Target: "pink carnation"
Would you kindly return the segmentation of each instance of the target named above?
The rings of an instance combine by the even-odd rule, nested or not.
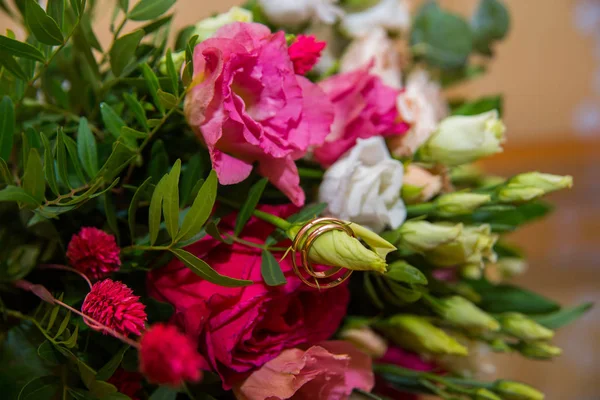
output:
[[[288,53],[293,64],[295,73],[298,74],[303,75],[310,71],[317,62],[320,57],[322,51],[326,46],[326,42],[316,40],[314,35],[301,35],[303,34],[297,36],[295,41],[290,46],[288,49]]]
[[[68,245],[66,256],[72,266],[92,279],[100,279],[119,269],[121,262],[119,258],[120,253],[120,249],[116,243],[113,235],[108,234],[101,230],[93,227],[83,227],[78,234],[74,235]]]
[[[284,32],[271,33],[265,25],[251,23],[232,23],[221,28],[210,38],[198,44],[194,50],[194,69],[191,89],[185,100],[185,114],[190,125],[208,148],[213,166],[221,184],[235,184],[247,178],[253,169],[253,163],[258,163],[258,171],[290,198],[295,205],[302,206],[306,197],[299,184],[299,175],[294,161],[304,156],[309,147],[322,144],[329,131],[333,118],[333,107],[320,88],[305,78],[294,73],[294,66],[288,54]]]
[[[82,306],[82,312],[99,322],[107,326],[124,335],[133,334],[140,335],[145,328],[145,324],[147,317],[145,310],[145,306],[139,301],[139,296],[133,295],[133,291],[123,283],[105,279],[94,284],[85,299]],[[96,329],[101,329],[90,324],[84,319],[87,324]]]
[[[409,129],[409,125],[401,121],[396,106],[396,101],[399,91],[385,85],[379,77],[369,73],[369,66],[333,76],[319,83],[320,87],[324,90],[334,105],[335,117],[331,130],[324,144],[315,150],[314,155],[317,161],[326,167],[332,164],[347,151],[353,147],[359,138],[364,139],[374,136],[383,136],[398,135],[404,133]]]
[[[204,360],[197,352],[194,344],[190,338],[180,333],[175,326],[157,323],[151,326],[141,338],[139,358],[140,362],[140,371],[152,383],[177,387],[185,381],[197,382],[203,377],[201,369],[204,365]]]
[[[297,348],[285,350],[277,357],[270,361],[254,372],[243,382],[233,389],[238,400],[281,400],[285,399],[304,400],[347,400],[354,389],[361,389],[368,392],[374,387],[374,377],[371,366],[371,358],[358,350],[349,342],[341,341],[329,341],[309,348],[305,351]]]

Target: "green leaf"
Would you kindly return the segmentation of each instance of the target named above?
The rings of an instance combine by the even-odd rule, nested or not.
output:
[[[317,217],[327,208],[327,203],[315,203],[317,204],[312,204],[305,207],[297,213],[289,217],[287,221],[291,223],[296,223],[308,221]]]
[[[0,123],[0,159],[9,160],[11,155],[15,128],[15,114],[13,102],[8,96],[4,96],[0,104],[0,116],[2,116]]]
[[[0,202],[4,202],[6,201],[13,202],[17,202],[36,207],[40,205],[41,203],[29,194],[19,187],[13,186],[8,186],[1,190],[0,191]]]
[[[113,151],[99,172],[95,179],[102,178],[107,182],[112,181],[122,170],[126,166],[136,157],[136,152],[119,140],[113,144]]]
[[[123,345],[119,351],[97,372],[96,377],[97,380],[104,381],[110,378],[114,373],[121,363],[125,353],[129,349],[129,345]]]
[[[144,31],[139,29],[128,34],[119,37],[113,44],[109,53],[111,69],[114,75],[118,78],[122,73],[127,65],[133,60],[136,49],[144,36]]]
[[[182,160],[178,159],[173,166],[165,181],[163,201],[163,211],[165,223],[167,230],[174,243],[176,241],[178,230],[179,232],[179,188],[178,186]]]
[[[491,46],[493,42],[503,39],[509,31],[510,25],[510,19],[509,12],[501,1],[495,0],[480,0],[479,6],[473,16],[471,23],[474,39],[474,48],[480,53],[486,55],[492,55]]]
[[[27,25],[33,34],[39,42],[49,45],[60,45],[63,43],[64,39],[60,29],[55,20],[48,16],[35,0],[26,0],[26,15],[25,17]]]
[[[6,162],[1,157],[0,159],[0,182],[10,185],[14,183],[14,181],[11,173]]]
[[[111,197],[110,193],[103,193],[104,203],[104,209],[106,217],[107,223],[110,229],[116,237],[119,243],[120,235],[119,231],[115,205]]]
[[[86,1],[84,0],[70,0],[71,7],[72,7],[76,14],[78,16],[82,14],[84,7],[83,1]]]
[[[119,6],[124,13],[127,13],[129,6],[129,0],[119,0],[118,2]]]
[[[519,312],[525,314],[542,314],[554,312],[559,310],[560,306],[555,302],[531,291],[508,284],[502,284],[494,285],[487,281],[483,280],[477,281],[469,281],[469,283],[481,297],[481,302],[479,307],[490,313]]]
[[[465,64],[472,49],[473,41],[470,27],[466,21],[457,15],[443,11],[435,2],[427,2],[420,10],[414,20],[410,40],[414,55],[418,58],[423,58],[432,65],[445,69],[459,68]]]
[[[12,56],[4,51],[0,50],[0,66],[4,67],[8,71],[17,78],[18,78],[24,81],[28,81],[28,77],[19,64]]]
[[[97,37],[94,32],[92,25],[91,18],[89,14],[84,14],[81,19],[79,26],[84,37],[91,47],[103,53],[103,48],[99,42]]]
[[[151,177],[148,177],[138,188],[134,194],[131,201],[128,211],[128,221],[131,238],[133,243],[135,236],[136,214],[138,208],[138,204],[141,199],[146,196],[149,188],[151,184]]]
[[[23,189],[40,203],[44,200],[45,188],[45,182],[42,161],[37,149],[31,147],[29,154],[28,159],[23,178]]]
[[[58,339],[66,329],[70,321],[71,315],[71,311],[67,311],[67,312],[60,325],[56,333],[55,334],[54,339]]]
[[[163,175],[167,173],[169,166],[168,155],[165,149],[163,141],[159,139],[153,145],[151,151],[150,163],[149,168],[149,175],[153,178],[153,182],[157,182],[161,179]]]
[[[76,346],[77,342],[78,335],[78,331],[79,327],[76,325],[74,330],[73,332],[67,340],[60,342],[62,344],[66,347],[68,348],[72,348]]]
[[[107,104],[103,102],[100,105],[102,119],[106,128],[115,138],[119,138],[121,134],[121,128],[126,125],[119,115]]]
[[[141,65],[142,73],[146,82],[148,90],[153,98],[154,102],[156,106],[163,115],[165,111],[163,106],[158,95],[159,88],[160,88],[158,79],[152,69],[145,63]]]
[[[5,36],[0,36],[0,49],[7,53],[17,57],[30,59],[31,60],[43,62],[45,61],[43,54],[35,47],[27,43],[12,39]]]
[[[143,21],[156,19],[166,12],[175,2],[177,0],[140,0],[134,7],[128,15],[128,18],[134,21]]]
[[[88,176],[91,178],[95,177],[98,172],[98,160],[96,140],[89,127],[87,119],[85,117],[81,117],[79,123],[77,138],[77,150],[79,158],[84,169]]]
[[[157,92],[157,96],[163,107],[167,109],[171,109],[177,107],[178,105],[178,100],[174,95],[159,89]]]
[[[368,272],[364,274],[364,287],[365,291],[373,304],[379,309],[384,309],[385,305],[379,297],[377,292],[374,287],[372,280],[373,275]]]
[[[56,196],[60,195],[56,178],[55,165],[54,161],[54,157],[50,143],[48,138],[44,133],[40,133],[41,140],[44,147],[44,172],[46,180],[52,191]]]
[[[148,133],[139,131],[126,126],[124,126],[121,130],[121,135],[128,143],[135,144],[137,148],[137,138],[138,139],[144,139],[148,137]]]
[[[201,229],[206,222],[213,208],[216,198],[218,183],[216,173],[213,169],[199,191],[191,207],[187,213],[183,221],[180,233],[177,237],[176,241],[185,241],[199,233]]]
[[[46,329],[48,332],[53,327],[59,312],[61,308],[60,306],[56,305],[52,310],[50,314],[49,320],[47,324]],[[62,302],[62,298],[58,300],[61,300]]]
[[[79,160],[78,154],[77,145],[74,140],[69,137],[64,135],[63,139],[72,164],[75,170],[77,176],[82,183],[86,183],[87,181],[84,175],[82,170],[82,166]]]
[[[64,142],[64,135],[61,128],[58,131],[56,142],[56,154],[57,162],[58,174],[63,184],[71,188],[71,186],[68,175],[68,170],[67,155],[66,146]]]
[[[223,237],[219,231],[217,225],[220,219],[216,219],[216,220],[208,222],[205,227],[205,232],[213,238],[223,243],[229,244],[233,244],[233,240],[229,237]]]
[[[388,270],[383,276],[396,282],[405,283],[411,285],[427,285],[428,281],[424,274],[418,269],[412,266],[404,261],[400,260],[388,265]]]
[[[182,75],[182,81],[185,87],[189,87],[187,86],[192,82],[193,78],[193,63],[188,61],[185,65]]]
[[[47,12],[50,17],[54,19],[61,30],[63,29],[64,16],[65,10],[65,0],[48,0],[47,7]]]
[[[35,378],[30,381],[22,388],[17,400],[29,400],[52,399],[62,387],[59,376],[49,376],[44,376]]]
[[[548,328],[554,330],[560,328],[569,324],[577,319],[590,310],[594,304],[590,302],[571,308],[563,308],[555,312],[543,315],[530,316],[531,319]]]
[[[140,27],[145,33],[147,35],[156,31],[166,24],[170,23],[173,17],[173,13],[165,16],[144,25]]]
[[[192,254],[182,249],[169,249],[174,255],[196,274],[206,280],[212,283],[227,287],[233,287],[248,286],[254,283],[250,280],[242,280],[229,277],[219,274],[206,263]]]
[[[153,392],[149,399],[150,400],[175,400],[177,396],[178,391],[175,389],[165,386],[160,386]]]
[[[255,183],[250,189],[247,197],[241,208],[237,218],[234,232],[236,236],[239,236],[243,229],[246,224],[252,215],[268,182],[268,178],[263,178]]]
[[[53,344],[46,339],[37,349],[37,353],[40,358],[46,362],[52,365],[59,365],[63,360],[59,352],[55,349]]]
[[[182,172],[182,176],[180,184],[180,206],[182,207],[186,205],[195,194],[193,191],[196,185],[204,174],[201,155],[195,153],[189,160]]]
[[[150,242],[153,246],[158,236],[159,231],[162,212],[162,205],[165,193],[166,180],[168,179],[168,175],[164,175],[162,179],[158,182],[152,195],[152,196],[149,208],[149,224]]]
[[[462,105],[458,108],[452,112],[452,115],[464,115],[468,116],[473,115],[477,115],[489,111],[494,110],[498,110],[499,113],[502,114],[503,106],[503,99],[501,95],[493,96],[484,97],[475,101],[466,103]]]
[[[128,93],[124,93],[123,97],[124,97],[125,102],[130,110],[133,114],[139,124],[143,126],[144,130],[149,131],[148,126],[144,109],[138,99],[134,96]]]
[[[179,77],[176,70],[174,62],[172,58],[172,54],[170,49],[167,49],[166,60],[167,72],[171,82],[171,92],[177,95],[179,92],[178,84],[179,82]]]
[[[269,286],[277,286],[282,285],[288,283],[283,273],[279,264],[271,252],[265,249],[262,250],[261,265],[261,272],[264,282]]]

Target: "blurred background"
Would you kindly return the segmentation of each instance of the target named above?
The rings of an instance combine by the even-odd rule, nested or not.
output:
[[[531,170],[574,176],[575,188],[552,195],[548,200],[557,204],[557,211],[548,218],[532,224],[512,236],[511,241],[519,243],[529,255],[530,270],[517,281],[533,290],[558,300],[565,305],[573,305],[588,301],[600,302],[600,176],[600,101],[600,0],[504,0],[511,12],[512,24],[510,36],[496,47],[496,56],[485,76],[452,89],[448,96],[474,98],[485,95],[505,94],[505,122],[508,128],[508,142],[505,152],[485,162],[484,167],[490,172],[506,176],[519,172]],[[496,375],[522,380],[542,389],[550,400],[599,400],[600,396],[597,380],[600,375],[600,307],[596,307],[575,324],[559,331],[555,343],[564,349],[564,355],[552,363],[528,361],[518,356],[498,357]],[[178,0],[176,6],[175,27],[193,24],[215,12],[225,11],[233,5],[240,4],[240,0]],[[113,0],[104,0],[108,7],[99,7],[101,14],[95,30],[103,45],[110,41],[108,29]],[[440,0],[441,6],[469,16],[477,4],[476,0]],[[0,28],[13,28],[3,14],[0,18]],[[415,7],[422,1],[412,0]]]

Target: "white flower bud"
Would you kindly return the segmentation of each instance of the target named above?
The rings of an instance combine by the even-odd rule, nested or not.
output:
[[[451,193],[440,196],[435,202],[436,206],[436,213],[441,216],[446,217],[468,214],[472,213],[474,210],[491,201],[491,196],[487,194],[482,194],[466,192],[454,192],[456,193]]]
[[[312,19],[328,24],[332,24],[344,14],[341,9],[335,5],[336,0],[257,0],[260,6],[262,11],[270,22],[278,26],[283,26],[292,28],[298,27]]]
[[[345,15],[341,24],[341,30],[351,37],[360,37],[364,36],[374,29],[380,27],[392,32],[399,32],[408,29],[410,25],[410,13],[407,0],[380,0],[376,5],[361,11]]]

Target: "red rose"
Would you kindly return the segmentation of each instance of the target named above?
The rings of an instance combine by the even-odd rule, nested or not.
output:
[[[208,237],[186,249],[200,258],[221,274],[236,278],[254,280],[254,285],[238,288],[228,288],[213,284],[200,278],[176,259],[165,267],[149,274],[149,290],[152,295],[175,306],[174,320],[187,335],[198,338],[199,349],[211,366],[224,379],[224,388],[230,388],[232,383],[279,355],[283,350],[303,344],[314,344],[327,339],[334,334],[345,314],[350,293],[345,285],[322,291],[307,287],[294,275],[289,257],[279,263],[288,281],[284,286],[271,287],[264,284],[261,274],[261,250],[238,244],[226,245]],[[253,218],[245,228],[241,238],[261,244],[273,230],[271,225]],[[264,207],[265,211],[285,217],[294,211],[290,206]],[[234,221],[233,217],[221,224],[222,229]],[[276,259],[280,259],[283,254],[275,254]]]

